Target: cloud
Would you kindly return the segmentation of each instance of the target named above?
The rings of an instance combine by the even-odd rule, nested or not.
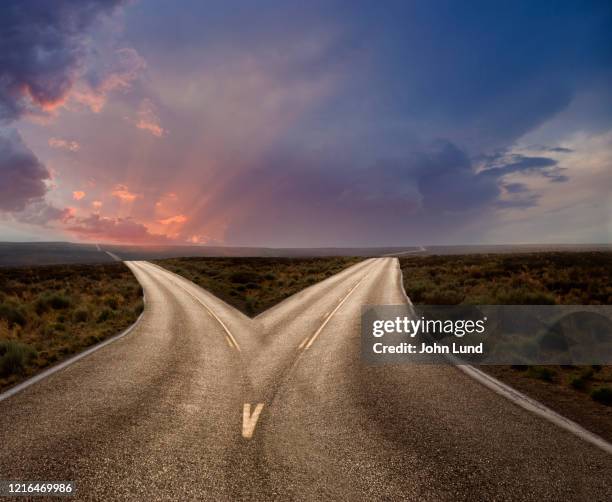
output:
[[[63,222],[65,223],[71,219],[73,215],[73,210],[69,208],[60,209],[50,204],[43,200],[39,200],[30,204],[22,211],[13,214],[13,217],[20,222],[35,225],[46,226],[52,222]]]
[[[159,223],[163,225],[181,224],[185,223],[188,219],[185,215],[180,214],[178,215],[159,220]]]
[[[73,199],[78,201],[79,200],[83,199],[86,195],[87,194],[83,191],[73,191],[72,194]]]
[[[448,141],[439,140],[415,149],[409,154],[395,159],[382,159],[365,168],[355,168],[349,160],[343,161],[323,153],[309,154],[293,152],[263,159],[249,170],[236,173],[215,188],[215,193],[192,214],[181,230],[181,236],[201,234],[236,245],[279,245],[283,243],[298,246],[337,245],[387,245],[414,241],[445,242],[481,220],[491,222],[500,211],[531,208],[538,205],[541,194],[524,183],[505,181],[510,174],[525,173],[547,179],[559,176],[560,167],[550,159],[530,158],[517,155],[507,156],[487,171],[481,171],[478,164],[456,145]]]
[[[530,190],[528,188],[524,183],[508,183],[502,185],[506,192],[511,193],[524,193]]]
[[[77,152],[80,148],[79,142],[59,138],[51,137],[48,142],[49,146],[53,148],[58,149],[64,150],[72,152]]]
[[[102,109],[106,102],[108,94],[113,91],[124,91],[130,88],[134,80],[138,78],[140,74],[146,67],[146,62],[138,53],[134,48],[120,48],[113,53],[116,57],[108,67],[101,70],[91,70],[78,84],[75,90],[72,94],[72,98],[76,101],[89,107],[92,112],[99,113]]]
[[[0,81],[0,123],[10,124],[27,115],[45,115],[66,103],[85,72],[87,56],[92,52],[85,32],[101,17],[112,14],[116,7],[124,2],[120,0],[60,0],[50,3],[42,3],[32,0],[6,0],[0,7]],[[0,211],[11,212],[21,222],[45,225],[50,221],[67,219],[69,209],[59,209],[43,200],[48,189],[49,171],[27,147],[16,130],[10,130],[0,135]],[[116,53],[117,61],[98,82],[90,77],[82,86],[97,99],[97,109],[108,91],[127,87],[144,65],[142,58],[132,49],[122,49]],[[52,136],[47,142],[51,148],[75,152],[81,147],[77,142]],[[73,196],[77,201],[85,196],[84,192],[74,191]]]
[[[492,176],[498,178],[513,174],[537,174],[549,179],[551,182],[565,182],[569,180],[569,177],[563,174],[564,169],[558,166],[559,161],[553,158],[545,157],[526,156],[521,154],[512,154],[508,155],[504,153],[489,156],[485,162],[484,169],[479,173],[484,177]]]
[[[114,242],[147,244],[156,243],[167,243],[172,241],[165,235],[151,233],[145,225],[137,222],[130,218],[113,218],[100,216],[99,214],[91,214],[89,217],[76,219],[74,223],[66,227],[66,230],[75,234],[81,238],[95,240]]]
[[[46,181],[50,178],[49,172],[28,147],[24,144],[20,135],[15,129],[0,131],[0,211],[22,211],[28,203],[43,198],[47,191]]]
[[[477,175],[467,154],[451,142],[438,140],[428,149],[415,155],[410,161],[411,168],[416,172],[418,189],[422,196],[422,205],[424,210],[434,213],[445,212],[463,212],[473,210],[491,203],[499,196],[500,190],[496,179],[487,179]]]
[[[15,120],[26,113],[51,110],[64,103],[74,83],[80,75],[87,50],[85,32],[99,16],[110,13],[123,1],[117,0],[60,0],[45,4],[32,0],[7,0],[2,3],[2,15],[0,19],[0,62],[0,120]]]
[[[138,112],[138,119],[136,123],[136,127],[146,131],[157,137],[162,137],[166,131],[161,126],[160,121],[155,111],[153,103],[149,99],[144,99],[141,103]]]
[[[460,221],[465,213],[493,206],[500,192],[496,179],[480,179],[464,152],[448,142],[439,142],[402,158],[381,160],[366,168],[355,168],[352,163],[319,153],[307,154],[294,152],[262,159],[258,166],[234,175],[218,186],[210,198],[182,229],[182,235],[202,234],[237,245],[278,245],[284,242],[296,246],[341,245],[383,245],[404,242],[411,229],[421,234],[445,228],[452,222]]]
[[[114,197],[116,197],[125,202],[132,202],[138,198],[142,197],[143,195],[131,192],[126,185],[119,184],[115,186],[115,187],[111,193]]]
[[[78,155],[62,155],[63,164],[50,164],[69,185],[87,190],[88,202],[97,197],[105,206],[87,205],[121,227],[116,216],[130,214],[151,234],[178,230],[178,238],[273,245],[380,244],[479,238],[504,215],[538,220],[548,199],[574,188],[586,164],[574,162],[577,146],[568,141],[573,131],[610,127],[609,65],[610,6],[601,1],[560,5],[552,19],[548,9],[514,3],[501,7],[465,8],[462,4],[421,2],[357,3],[349,10],[332,3],[304,6],[241,3],[240,10],[215,0],[181,9],[163,0],[135,4],[124,11],[125,32],[147,61],[136,50],[103,41],[100,22],[116,3],[58,1],[57,6],[72,5],[78,18],[85,4],[99,12],[91,29],[75,29],[66,50],[48,51],[41,42],[36,50],[21,50],[19,45],[6,44],[36,76],[46,65],[32,61],[31,54],[74,55],[48,75],[61,75],[64,80],[49,77],[49,92],[39,100],[27,85],[11,87],[12,118],[65,105],[72,113],[53,123],[55,139],[91,137]],[[61,41],[67,31],[59,28],[54,14],[38,23]],[[24,135],[33,145],[46,143],[50,134],[24,128]],[[545,131],[541,128],[576,105],[579,112]],[[4,70],[22,75],[10,65],[0,65],[0,90],[9,89]],[[585,184],[572,200],[592,200],[593,187]],[[112,92],[125,93],[110,106],[103,107]],[[53,195],[73,204],[65,187]],[[536,37],[516,37],[516,25]],[[583,95],[591,96],[589,109],[580,104]],[[3,43],[11,27],[1,22]],[[31,14],[34,19],[52,7],[42,7]],[[99,181],[94,189],[85,184],[92,177]],[[172,190],[179,195],[172,200],[162,194]],[[45,147],[40,155],[53,154]]]
[[[570,148],[557,146],[553,147],[542,145],[530,145],[527,149],[537,151],[555,153],[571,153],[575,151]]]

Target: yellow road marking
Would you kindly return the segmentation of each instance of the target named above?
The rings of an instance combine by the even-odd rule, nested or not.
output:
[[[333,316],[339,309],[349,297],[352,293],[363,281],[369,274],[367,274],[363,277],[357,282],[341,300],[335,308],[325,320],[316,332],[312,336],[304,348],[304,350],[309,349],[330,320]]]
[[[182,289],[205,308],[209,313],[222,327],[238,352],[242,351],[241,350],[236,340],[231,333],[227,327],[219,317],[198,297],[196,296],[179,283],[170,279],[170,281],[177,286]],[[153,264],[150,264],[168,274],[177,275],[164,269],[163,268]]]
[[[258,419],[264,406],[264,403],[258,403],[255,408],[251,415],[251,403],[244,403],[243,408],[242,436],[247,439],[252,438]]]

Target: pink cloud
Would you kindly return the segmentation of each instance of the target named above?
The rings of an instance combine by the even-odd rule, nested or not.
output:
[[[114,190],[110,193],[114,196],[125,202],[132,202],[136,199],[143,196],[140,194],[134,193],[130,191],[126,185],[119,184],[115,186]]]
[[[138,112],[138,119],[136,123],[137,128],[148,132],[157,137],[162,137],[166,132],[161,126],[159,118],[156,113],[153,103],[148,99],[144,99],[141,103]]]
[[[56,149],[66,150],[71,152],[75,152],[79,150],[80,146],[78,142],[52,137],[48,141],[49,146]]]
[[[188,218],[184,215],[180,214],[178,215],[159,220],[159,223],[163,225],[178,224],[182,224],[186,222]]]
[[[77,219],[74,224],[68,227],[67,230],[84,239],[126,243],[137,243],[141,244],[171,242],[167,235],[151,233],[145,225],[130,218],[112,218],[100,216],[99,214],[91,214],[89,217]]]
[[[83,199],[86,195],[87,194],[83,191],[73,191],[72,195],[74,200],[78,200],[76,201]]]
[[[76,86],[70,97],[75,101],[89,107],[92,112],[97,113],[101,111],[105,104],[109,93],[115,91],[124,91],[130,88],[132,84],[139,76],[146,66],[146,62],[138,53],[134,48],[122,48],[115,51],[116,59],[106,74],[101,77],[97,83],[93,83],[82,81]]]

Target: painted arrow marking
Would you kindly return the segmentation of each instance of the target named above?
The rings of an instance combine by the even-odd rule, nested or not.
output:
[[[251,414],[251,403],[244,403],[243,411],[242,436],[247,439],[252,438],[258,419],[264,406],[264,403],[258,403]]]

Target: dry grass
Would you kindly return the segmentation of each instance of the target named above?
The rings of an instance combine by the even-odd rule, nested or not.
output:
[[[101,265],[63,265],[32,267],[6,268],[0,269],[0,388],[5,388],[111,335],[118,333],[134,322],[143,308],[141,287],[127,267],[122,264]]]
[[[337,273],[349,266],[359,262],[362,258],[342,257],[313,258],[220,258],[199,257],[158,260],[157,263],[163,267],[187,278],[248,315],[253,316],[259,314],[279,302],[303,289]]]
[[[411,257],[400,259],[407,293],[415,303],[434,305],[439,304],[506,304],[513,305],[536,304],[612,304],[612,252],[579,252],[573,253],[545,252],[547,253],[456,255]]]

